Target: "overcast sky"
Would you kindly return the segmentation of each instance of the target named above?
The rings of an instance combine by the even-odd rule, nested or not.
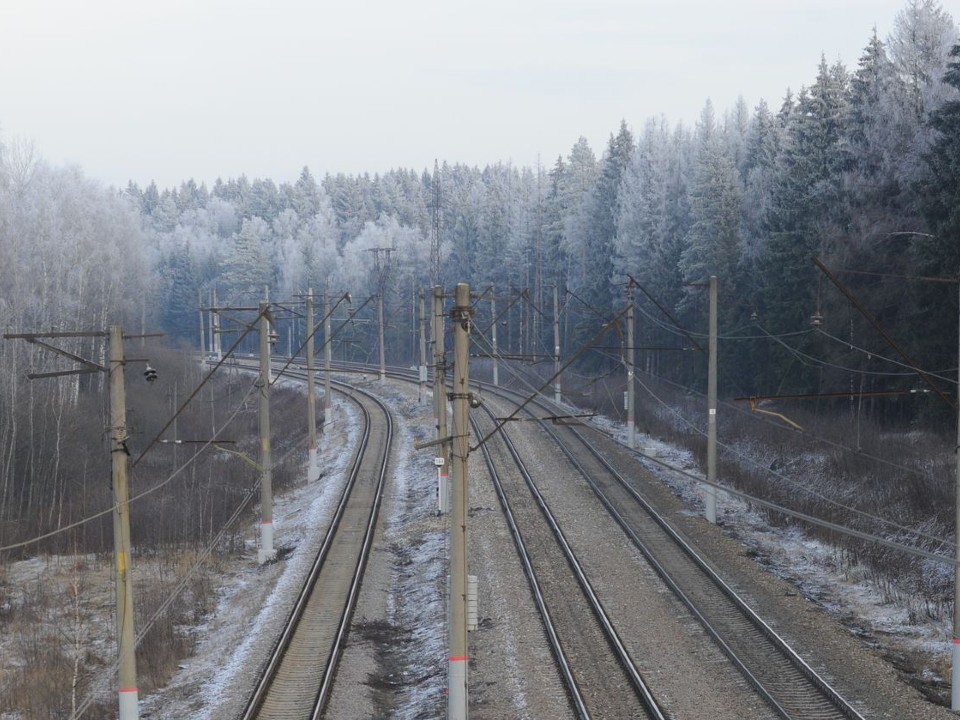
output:
[[[305,164],[314,174],[380,172],[395,168],[432,169],[434,158],[480,166],[504,160],[520,166],[551,165],[583,135],[599,157],[622,118],[636,131],[653,115],[692,125],[709,97],[720,116],[742,94],[751,110],[762,97],[776,109],[786,91],[813,82],[821,54],[853,70],[874,26],[885,40],[906,0],[484,0],[478,3],[455,0],[168,0],[148,3],[128,0],[4,0],[0,18],[0,141],[31,140],[42,157],[55,166],[73,162],[106,184],[176,186],[188,177],[211,184],[218,177],[269,177],[278,183],[295,181]]]

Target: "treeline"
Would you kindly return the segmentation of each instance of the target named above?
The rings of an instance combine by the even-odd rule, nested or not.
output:
[[[958,34],[955,22],[936,1],[911,0],[897,18],[890,37],[870,36],[855,69],[821,59],[812,84],[787,93],[778,106],[747,107],[742,99],[720,116],[709,100],[693,128],[654,117],[633,130],[625,121],[599,154],[582,138],[550,167],[522,168],[500,162],[480,169],[444,162],[427,171],[398,170],[375,176],[328,175],[318,182],[306,168],[293,185],[240,177],[206,187],[189,181],[174,189],[128,187],[144,215],[167,330],[196,343],[199,301],[208,304],[216,288],[219,303],[249,303],[270,287],[271,297],[286,298],[311,288],[365,297],[378,291],[373,248],[392,248],[387,286],[389,362],[416,363],[415,290],[431,284],[430,246],[439,231],[442,284],[468,281],[477,293],[495,286],[498,297],[524,292],[500,338],[500,347],[532,356],[552,354],[552,287],[561,288],[564,355],[577,351],[624,303],[624,286],[630,276],[640,285],[639,358],[645,367],[688,384],[702,383],[702,363],[683,350],[694,346],[675,326],[703,334],[708,300],[702,284],[711,274],[720,277],[723,388],[733,395],[917,388],[916,375],[887,376],[904,369],[882,364],[876,356],[896,355],[811,261],[818,256],[925,370],[943,371],[956,366],[956,286],[911,279],[958,275],[956,222],[951,220],[960,169],[951,149],[956,137],[958,82],[947,66]],[[581,358],[580,366],[594,371],[614,367],[620,355],[611,336]],[[933,410],[933,401],[875,403],[876,410],[905,420]],[[375,348],[372,326],[358,330],[367,348]]]
[[[498,301],[499,349],[535,360],[553,355],[553,287],[559,288],[563,357],[579,352],[624,306],[626,281],[636,280],[638,362],[644,369],[687,387],[703,388],[705,362],[695,348],[705,346],[708,276],[720,277],[721,393],[724,397],[829,392],[887,392],[923,389],[912,364],[931,372],[933,383],[946,393],[957,361],[957,286],[928,279],[956,278],[960,264],[960,68],[956,23],[935,0],[908,0],[888,38],[869,37],[855,69],[822,59],[809,86],[790,91],[775,105],[738,102],[720,114],[709,100],[693,128],[655,117],[634,127],[624,121],[602,150],[581,138],[550,166],[531,168],[498,163],[479,168],[444,162],[422,171],[396,170],[380,175],[327,175],[318,180],[306,168],[292,184],[245,177],[169,188],[105,189],[74,168],[50,169],[24,145],[0,146],[0,304],[5,332],[100,329],[118,321],[131,331],[163,329],[170,340],[198,346],[201,303],[251,306],[269,289],[271,300],[291,299],[306,291],[352,294],[357,317],[335,339],[337,357],[373,361],[377,356],[373,304],[362,305],[378,288],[377,256],[385,273],[388,363],[417,363],[416,292],[432,284],[431,245],[438,239],[441,283],[448,288],[461,281],[515,302]],[[0,342],[0,530],[20,536],[19,518],[44,516],[54,528],[90,484],[78,478],[90,441],[104,443],[106,421],[77,423],[74,418],[104,417],[102,373],[29,383],[24,374],[62,369],[70,363],[23,341]],[[932,394],[866,400],[860,410],[884,421],[942,420],[948,407]],[[595,374],[618,369],[625,335],[619,323],[579,356],[577,371]],[[911,357],[900,359],[811,260],[817,256]],[[70,352],[103,360],[103,344],[91,338],[63,342]],[[302,319],[281,326],[281,348],[295,350],[305,335]],[[490,306],[481,301],[475,326],[479,344],[490,340]]]

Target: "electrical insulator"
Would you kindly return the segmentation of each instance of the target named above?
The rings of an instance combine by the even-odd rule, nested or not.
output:
[[[144,378],[148,383],[152,383],[156,381],[158,377],[158,373],[155,369],[148,365],[144,373]]]

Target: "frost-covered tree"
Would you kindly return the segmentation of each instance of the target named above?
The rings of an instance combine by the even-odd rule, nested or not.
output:
[[[617,221],[616,262],[650,292],[672,306],[678,299],[678,291],[682,283],[679,267],[680,239],[671,232],[669,210],[676,188],[673,182],[676,160],[670,127],[664,118],[648,120],[638,140],[638,145],[624,174],[621,190],[621,199]]]
[[[741,189],[737,169],[728,145],[721,136],[714,124],[712,104],[708,101],[698,126],[698,150],[690,193],[690,208],[691,224],[679,262],[681,274],[686,284],[702,283],[712,275],[718,276],[729,290],[738,284],[737,271],[741,246]],[[697,291],[694,302],[699,302],[703,294]]]
[[[893,87],[894,101],[885,108],[892,116],[896,125],[896,133],[892,147],[896,164],[895,179],[907,187],[921,174],[923,163],[922,157],[932,141],[933,135],[927,123],[928,116],[943,102],[950,89],[943,81],[948,53],[957,40],[957,27],[951,15],[935,0],[908,0],[905,8],[897,15],[893,29],[887,41],[887,48],[896,81]],[[909,209],[914,209],[915,201]]]
[[[776,164],[782,140],[782,128],[776,117],[770,110],[765,101],[761,100],[757,106],[747,134],[745,149],[745,158],[742,170],[745,189],[743,208],[743,260],[748,263],[754,263],[760,254],[766,235],[764,221],[769,211]]]
[[[931,127],[935,134],[929,153],[925,157],[925,170],[918,183],[923,213],[929,232],[912,236],[911,251],[917,274],[960,276],[960,43],[952,49],[944,81],[953,93],[931,116]],[[947,366],[956,361],[956,313],[956,286],[922,283],[913,288],[913,299],[918,309],[912,327],[931,367]]]
[[[271,231],[266,221],[259,217],[244,219],[240,231],[235,238],[232,254],[225,259],[223,274],[219,280],[227,303],[239,304],[262,300],[264,294],[264,289],[270,286],[273,276],[273,270],[268,249],[271,239]]]
[[[774,331],[795,330],[803,326],[814,308],[814,294],[816,290],[816,270],[810,258],[829,250],[836,238],[844,232],[845,208],[842,186],[843,154],[840,150],[847,107],[847,76],[840,66],[829,67],[822,58],[816,82],[808,89],[801,90],[788,122],[778,163],[766,223],[768,238],[759,260],[763,291],[761,315]]]
[[[575,246],[574,238],[579,236],[575,228],[576,219],[584,199],[595,183],[598,170],[597,160],[586,139],[581,136],[573,146],[566,162],[559,158],[549,177],[548,188],[544,205],[544,245],[547,262],[545,266],[545,283],[564,287],[575,285],[584,272],[585,259]]]
[[[952,17],[937,0],[908,0],[905,7],[896,17],[893,30],[888,41],[890,56],[898,77],[902,84],[902,105],[918,124],[924,122],[928,113],[940,105],[943,100],[946,87],[942,80],[948,53],[957,40],[957,29]]]

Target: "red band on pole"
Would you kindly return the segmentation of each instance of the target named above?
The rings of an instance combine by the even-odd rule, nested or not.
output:
[[[450,662],[465,662],[469,659],[468,658],[467,656],[452,656],[448,658]]]
[[[960,638],[956,637],[954,637],[952,642],[954,643],[952,644],[960,644]]]
[[[261,521],[261,525],[271,525],[273,524],[272,521]]]
[[[138,688],[121,688],[120,690],[119,688],[119,693],[134,693],[138,692]]]

